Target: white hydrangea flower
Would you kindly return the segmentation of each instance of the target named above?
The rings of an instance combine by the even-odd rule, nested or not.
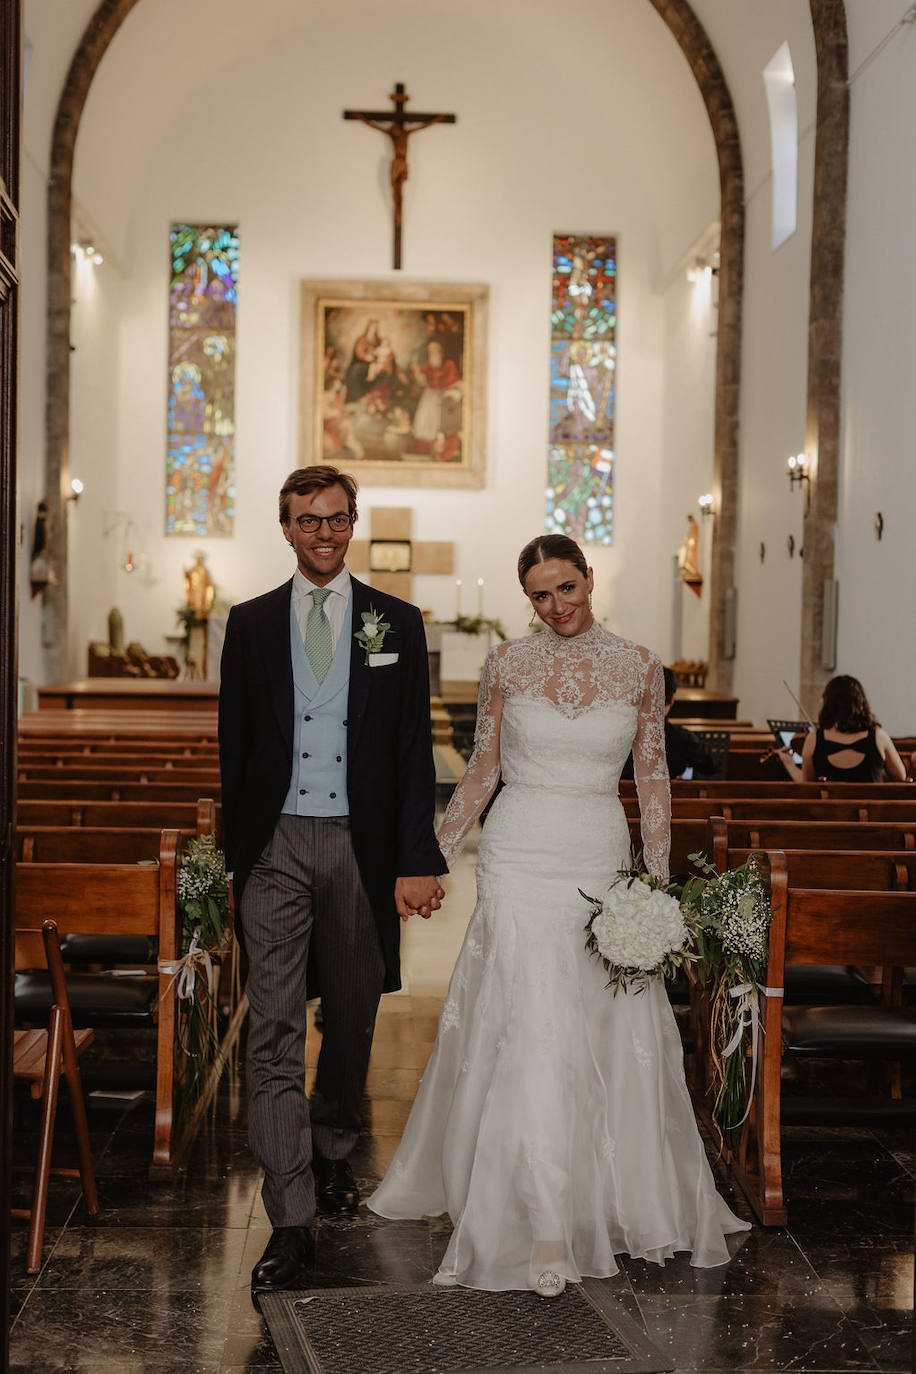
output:
[[[641,880],[628,884],[621,882],[613,885],[606,893],[600,910],[591,926],[599,954],[613,965],[624,968],[635,968],[649,972],[657,968],[669,953],[684,948],[688,938],[688,931],[677,899],[663,891],[655,890]]]

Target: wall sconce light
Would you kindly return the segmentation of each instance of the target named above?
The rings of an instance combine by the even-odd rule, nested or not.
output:
[[[71,252],[79,265],[85,261],[94,266],[100,266],[104,261],[103,255],[92,242],[88,241],[71,242]]]
[[[711,275],[711,269],[705,260],[700,257],[696,257],[687,269],[687,279],[689,283],[694,284],[700,280],[705,275]]]
[[[72,477],[70,484],[70,491],[66,498],[67,501],[77,502],[84,489],[84,483],[77,477]]]
[[[800,483],[804,486],[805,494],[805,512],[807,513],[810,507],[810,477],[806,455],[802,453],[797,455],[790,455],[787,461],[787,467],[791,488]]]
[[[698,504],[702,518],[711,517],[714,513],[714,498],[711,493],[707,493],[698,497]]]

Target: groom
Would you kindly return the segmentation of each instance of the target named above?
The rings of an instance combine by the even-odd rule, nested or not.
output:
[[[315,1210],[356,1212],[358,1193],[348,1158],[360,1131],[362,1098],[380,994],[399,988],[399,917],[430,916],[444,894],[435,875],[447,871],[433,832],[434,789],[427,651],[421,617],[415,607],[351,579],[344,561],[357,516],[355,480],[329,465],[294,470],[280,490],[280,525],[298,563],[290,582],[231,609],[221,662],[219,733],[224,843],[234,882],[239,929],[247,952],[249,1124],[251,1146],[264,1170],[263,1199],[274,1232],[252,1275],[252,1292],[295,1287],[315,1254],[312,1227]],[[311,1101],[303,1092],[307,997],[321,993],[323,1036]]]

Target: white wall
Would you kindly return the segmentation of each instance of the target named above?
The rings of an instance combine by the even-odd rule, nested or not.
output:
[[[710,266],[718,237],[714,227],[677,263],[664,294],[664,340],[663,443],[665,480],[661,500],[661,556],[667,572],[662,605],[665,627],[660,648],[665,660],[708,658],[712,517],[701,518],[697,497],[712,490],[714,445],[714,405],[718,283],[711,275],[701,274],[695,282],[688,281],[687,271],[700,251]],[[674,561],[687,529],[687,516],[691,513],[700,526],[698,563],[705,580],[699,597],[674,574]]]
[[[739,521],[735,579],[738,590],[737,646],[734,683],[742,716],[762,722],[768,716],[792,716],[796,710],[782,683],[784,677],[797,694],[800,669],[802,497],[789,489],[785,459],[804,448],[807,382],[807,344],[816,77],[816,58],[808,5],[792,0],[727,0],[692,0],[694,9],[710,35],[732,93],[744,158],[746,220],[745,275],[739,453]],[[772,181],[768,113],[762,71],[784,40],[789,44],[795,73],[799,131],[799,185],[798,230],[774,252],[771,248]],[[787,535],[795,536],[795,556],[788,557]],[[760,563],[760,543],[766,546],[765,561]]]
[[[667,650],[671,558],[682,532],[680,512],[673,547],[664,495],[670,467],[703,469],[710,462],[704,424],[691,425],[690,445],[669,443],[663,391],[676,382],[677,358],[664,347],[670,312],[663,295],[674,263],[719,209],[712,136],[693,78],[670,33],[650,6],[626,0],[589,0],[562,16],[545,0],[471,0],[461,7],[397,0],[383,8],[358,0],[330,7],[283,0],[256,9],[237,0],[215,7],[161,0],[136,6],[113,41],[90,91],[77,145],[75,194],[113,257],[96,271],[96,305],[78,301],[79,350],[74,356],[74,444],[87,490],[79,504],[71,567],[72,671],[82,671],[85,641],[103,635],[112,599],[123,609],[127,636],[159,649],[183,597],[182,568],[201,545],[220,591],[232,601],[256,594],[289,574],[288,554],[276,526],[276,491],[296,464],[298,280],[307,276],[391,279],[386,142],[340,117],[344,105],[384,104],[394,79],[404,79],[415,106],[456,110],[458,123],[412,139],[405,203],[405,277],[490,283],[488,486],[483,492],[364,487],[361,505],[412,505],[417,538],[452,538],[465,586],[486,579],[485,609],[520,634],[528,617],[512,571],[519,546],[542,529],[546,467],[550,250],[553,231],[616,232],[619,242],[619,388],[615,547],[594,552],[597,613],[616,629]],[[237,221],[241,235],[237,413],[237,524],[233,540],[163,538],[169,222],[176,219]],[[104,511],[124,511],[134,520],[147,572],[129,578],[117,569],[122,537],[105,531]],[[454,590],[449,578],[416,578],[413,597],[441,616],[454,614]],[[37,55],[50,17],[41,6],[33,12]]]
[[[903,26],[867,66],[861,66],[899,20],[906,7],[900,0],[853,0],[848,4],[851,86],[851,131],[844,323],[842,462],[837,545],[837,576],[840,584],[837,670],[861,677],[875,712],[891,732],[912,733],[916,728],[914,604],[916,599],[916,465],[913,460],[916,408],[912,361],[916,358],[916,263],[912,254],[916,230],[916,181],[912,174],[912,131],[916,124],[916,25]],[[875,539],[873,518],[880,510],[886,523],[880,543]]]

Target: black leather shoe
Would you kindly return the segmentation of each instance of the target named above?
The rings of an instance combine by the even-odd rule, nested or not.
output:
[[[319,1209],[326,1213],[347,1213],[355,1216],[358,1208],[359,1195],[352,1169],[347,1159],[331,1160],[315,1153],[312,1163],[316,1188],[316,1198]]]
[[[257,1292],[285,1290],[298,1286],[304,1277],[306,1269],[314,1263],[315,1245],[312,1229],[307,1226],[287,1226],[275,1228],[261,1258],[252,1271],[251,1282],[252,1295]]]

